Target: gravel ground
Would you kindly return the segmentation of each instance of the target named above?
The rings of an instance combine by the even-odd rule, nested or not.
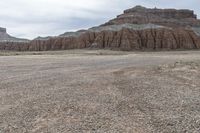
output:
[[[53,55],[52,52],[45,52],[40,55],[33,55],[29,54],[14,56],[9,53],[10,56],[0,56],[0,133],[68,133],[91,132],[138,133],[181,133],[185,132],[190,133],[200,133],[200,52],[196,51],[152,52],[121,52],[117,51],[113,52],[97,50],[90,51],[86,50],[77,51],[57,52]]]

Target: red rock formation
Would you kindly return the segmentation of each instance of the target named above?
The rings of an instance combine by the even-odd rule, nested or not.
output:
[[[105,48],[127,50],[133,50],[150,49],[154,50],[167,49],[200,49],[200,21],[196,17],[193,11],[187,10],[163,9],[150,9],[139,6],[134,7],[136,8],[129,9],[124,11],[124,14],[117,16],[117,18],[110,21],[101,26],[92,28],[88,30],[82,30],[82,31],[66,33],[60,36],[54,37],[42,38],[38,38],[27,43],[3,42],[0,45],[0,49],[9,50],[29,50],[33,51],[54,50],[77,49],[94,47],[101,48]]]

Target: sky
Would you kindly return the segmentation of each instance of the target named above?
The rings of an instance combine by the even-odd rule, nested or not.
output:
[[[189,9],[194,10],[200,19],[200,10],[199,6],[200,4],[200,0],[0,0],[0,27],[7,28],[7,32],[11,35],[16,37],[32,39],[41,36],[55,36],[63,33],[69,31],[74,31],[82,29],[85,29],[102,24],[122,13],[126,9],[131,8],[137,5],[141,5],[146,7],[155,8],[153,7],[162,8],[166,8]]]

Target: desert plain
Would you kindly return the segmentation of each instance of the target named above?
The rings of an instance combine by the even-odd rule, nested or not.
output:
[[[181,51],[139,52],[130,52],[103,50],[86,50],[51,51],[41,52],[24,52],[0,51],[0,133],[66,133],[95,132],[99,133],[104,132],[121,133],[125,132],[134,133],[165,133],[179,132],[196,133],[200,132],[200,51]]]

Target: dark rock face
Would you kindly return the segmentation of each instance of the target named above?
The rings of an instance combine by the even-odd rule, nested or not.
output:
[[[0,26],[0,33],[6,33],[6,28],[1,28]]]
[[[200,49],[200,22],[197,18],[193,11],[189,10],[162,9],[151,9],[139,6],[135,7],[124,11],[124,14],[118,16],[114,19],[98,27],[94,27],[87,30],[83,30],[75,32],[67,32],[59,36],[55,37],[50,37],[42,38],[40,37],[29,42],[18,43],[14,42],[0,42],[0,49],[9,50],[33,50],[35,51],[52,50],[79,49],[84,48],[105,48],[125,50],[133,50],[150,49],[154,50],[165,49]]]

